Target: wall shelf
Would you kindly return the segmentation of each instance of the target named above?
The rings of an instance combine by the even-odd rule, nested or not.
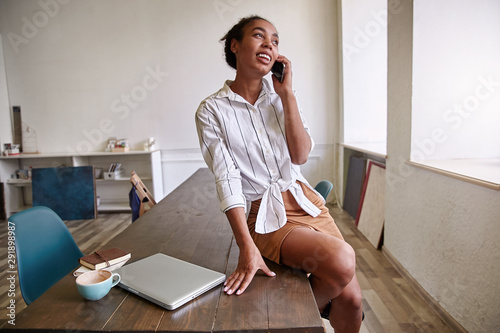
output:
[[[6,184],[9,185],[19,187],[27,187],[31,186],[31,179],[20,179],[12,178],[6,180]]]
[[[124,172],[121,178],[112,180],[100,178],[96,180],[96,194],[99,198],[98,212],[105,212],[130,211],[128,195],[131,187],[128,177],[132,171],[136,171],[153,195],[157,202],[164,198],[161,160],[161,151],[134,151],[113,153],[109,152],[69,153],[56,153],[22,154],[11,156],[0,156],[0,181],[5,183],[4,189],[5,193],[5,209],[8,216],[31,206],[32,201],[31,180],[12,178],[18,169],[41,168],[68,166],[82,166],[91,165],[97,168],[102,168],[104,173],[112,163],[121,163]]]

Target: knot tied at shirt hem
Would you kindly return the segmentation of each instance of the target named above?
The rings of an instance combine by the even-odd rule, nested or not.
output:
[[[273,232],[279,229],[285,225],[287,220],[286,215],[286,209],[283,202],[282,192],[283,192],[279,182],[272,182],[263,194],[256,220],[255,231],[260,234],[264,234]],[[318,216],[322,211],[310,201],[304,194],[301,185],[293,181],[287,189],[295,199],[297,203],[305,212],[314,217]]]

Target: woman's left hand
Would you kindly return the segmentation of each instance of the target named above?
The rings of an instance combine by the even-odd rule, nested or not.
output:
[[[283,82],[279,82],[279,81],[273,74],[272,77],[274,89],[279,96],[283,98],[287,93],[293,93],[292,88],[292,69],[291,62],[287,58],[280,54],[276,60],[284,64],[284,73]]]

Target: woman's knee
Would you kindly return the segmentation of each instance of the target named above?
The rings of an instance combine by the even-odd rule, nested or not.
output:
[[[340,295],[336,299],[334,303],[335,306],[344,309],[351,311],[357,311],[361,310],[362,306],[362,294],[361,289],[358,282],[356,278],[353,279],[344,289]]]
[[[324,282],[333,286],[340,287],[344,287],[351,281],[354,276],[356,268],[356,256],[353,249],[349,244],[342,242],[342,244],[338,244],[334,247],[326,248],[316,251],[315,255],[304,265],[307,270],[318,277]]]
[[[286,237],[281,248],[281,259],[283,264],[293,267],[302,269],[316,276],[323,281],[333,286],[343,287],[349,283],[354,276],[356,263],[354,250],[350,245],[343,240],[303,228],[296,228]]]
[[[337,269],[343,282],[342,283],[344,286],[350,283],[355,274],[356,261],[354,249],[348,244],[344,243],[341,251],[339,251],[335,259],[337,261],[333,263]]]
[[[355,253],[352,247],[348,243],[343,243],[342,246],[337,247],[323,263],[316,274],[321,275],[321,279],[330,284],[343,287],[349,284],[354,277],[356,264]]]

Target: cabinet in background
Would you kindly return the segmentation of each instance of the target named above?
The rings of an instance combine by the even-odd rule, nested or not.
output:
[[[12,178],[19,169],[42,168],[68,166],[81,166],[92,165],[96,169],[102,169],[103,173],[108,171],[111,164],[120,163],[123,170],[121,177],[111,180],[106,180],[101,177],[96,179],[96,194],[98,198],[98,212],[130,211],[128,195],[132,185],[129,181],[131,171],[136,171],[146,186],[152,193],[157,202],[164,198],[161,159],[161,150],[153,151],[132,151],[119,153],[95,152],[70,154],[58,153],[24,154],[0,157],[0,181],[4,183],[6,217],[32,206],[31,180]]]

